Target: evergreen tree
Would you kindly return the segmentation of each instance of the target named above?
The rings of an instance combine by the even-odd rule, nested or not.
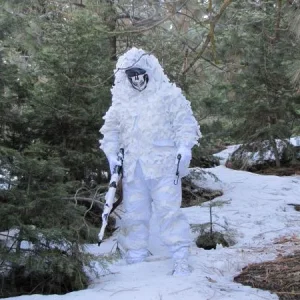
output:
[[[98,30],[102,26],[97,16],[87,11],[75,11],[67,20],[63,15],[53,20],[40,24],[43,33],[42,42],[35,56],[36,69],[35,74],[38,78],[32,94],[32,99],[30,103],[31,109],[29,113],[35,137],[49,144],[59,152],[64,164],[68,169],[68,181],[87,181],[93,173],[99,176],[94,180],[100,181],[104,156],[98,149],[99,129],[102,121],[102,117],[108,106],[110,101],[109,89],[111,85],[112,71],[112,62],[110,58],[110,50],[109,39]]]
[[[38,293],[63,293],[74,290],[85,288],[88,282],[87,276],[83,273],[83,266],[88,264],[88,260],[81,247],[80,230],[82,226],[82,219],[83,209],[68,201],[64,201],[62,197],[67,194],[67,186],[64,182],[65,170],[62,166],[59,156],[46,146],[40,143],[34,143],[22,151],[1,147],[0,152],[1,161],[0,168],[5,171],[5,182],[6,189],[2,189],[0,199],[1,203],[0,218],[1,235],[0,256],[1,262],[0,266],[1,274],[1,296],[5,297],[27,293],[31,293],[34,289]]]
[[[88,231],[85,207],[76,205],[73,201],[68,200],[82,184],[89,186],[92,178],[96,184],[102,181],[103,159],[103,155],[98,149],[99,130],[101,119],[109,104],[109,89],[111,85],[111,78],[106,74],[112,74],[111,50],[102,20],[92,12],[87,10],[70,10],[68,5],[54,6],[41,1],[30,1],[30,6],[24,6],[17,1],[13,1],[1,11],[0,22],[17,25],[10,27],[2,27],[1,36],[0,124],[1,128],[0,161],[1,182],[0,193],[1,210],[0,215],[1,242],[0,249],[1,296],[5,297],[27,293],[61,293],[87,287],[88,279],[82,268],[89,264],[89,258],[82,250],[83,230]],[[13,8],[18,10],[18,14],[8,11]]]
[[[236,143],[256,144],[256,151],[264,152],[270,150],[276,155],[276,165],[280,165],[279,149],[276,139],[284,140],[296,133],[295,129],[299,118],[299,95],[291,82],[290,69],[298,55],[297,42],[287,29],[288,25],[290,5],[277,1],[275,5],[262,1],[259,6],[254,3],[245,1],[235,1],[226,11],[223,21],[216,26],[215,33],[215,42],[217,63],[206,70],[204,80],[210,83],[203,89],[206,93],[202,99],[202,106],[211,118],[205,121],[204,129],[208,125],[208,129],[213,136]],[[207,57],[213,62],[213,55]]]
[[[234,119],[235,133],[245,143],[258,142],[263,151],[271,149],[275,156],[277,166],[280,166],[280,158],[279,151],[276,139],[284,140],[291,137],[295,119],[300,118],[297,109],[299,99],[289,77],[287,66],[293,64],[297,51],[293,45],[294,41],[292,36],[287,31],[284,35],[280,33],[283,28],[287,28],[287,15],[281,6],[279,6],[280,0],[276,6],[268,6],[263,10],[259,10],[254,13],[251,11],[251,17],[249,24],[237,29],[236,33],[241,42],[237,45],[247,44],[242,52],[244,68],[241,68],[239,73],[235,77],[235,81],[232,86],[235,96],[235,101],[230,103]],[[247,31],[247,37],[242,33]]]

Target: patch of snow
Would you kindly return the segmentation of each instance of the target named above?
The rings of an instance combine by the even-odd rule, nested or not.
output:
[[[221,165],[225,165],[226,162],[230,155],[240,147],[242,145],[238,144],[240,145],[233,145],[229,146],[225,149],[218,153],[214,154],[214,156],[220,159],[220,163]]]
[[[247,300],[278,299],[276,294],[242,285],[233,282],[233,278],[241,272],[242,268],[251,263],[273,260],[276,256],[292,253],[300,247],[291,237],[299,237],[300,221],[299,214],[289,203],[299,203],[300,185],[300,176],[283,177],[259,175],[247,172],[229,169],[222,166],[209,169],[205,169],[219,178],[219,186],[223,188],[224,195],[212,200],[220,204],[213,207],[213,220],[215,229],[232,234],[235,244],[227,248],[218,245],[217,249],[209,251],[197,248],[194,244],[191,248],[190,264],[193,268],[192,274],[186,277],[174,277],[168,274],[172,268],[172,262],[160,240],[154,216],[151,222],[151,232],[149,249],[154,254],[149,261],[133,265],[127,265],[123,259],[117,259],[109,265],[109,272],[99,263],[95,262],[95,266],[102,275],[98,279],[95,275],[88,289],[61,295],[34,295],[9,298],[13,300],[87,300],[109,299],[120,300],[144,299],[149,300],[174,300],[178,299],[201,300]],[[209,222],[209,202],[199,206],[182,209],[191,224],[201,224]],[[100,260],[103,255],[109,255],[115,251],[116,243],[116,236],[107,240],[99,247],[95,245],[87,245],[87,251],[96,255]],[[214,177],[208,176],[205,180],[199,180],[199,185],[203,184],[214,187],[216,183]],[[284,238],[288,241],[283,243],[277,242]]]

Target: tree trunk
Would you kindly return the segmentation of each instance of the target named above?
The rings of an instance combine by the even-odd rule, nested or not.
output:
[[[274,154],[276,163],[276,167],[281,167],[280,158],[279,152],[276,144],[276,141],[272,135],[271,134],[269,139],[271,147],[271,148]]]
[[[117,14],[116,9],[114,5],[113,1],[107,1],[107,5],[109,5],[108,12],[108,16],[105,21],[107,22],[107,26],[109,27],[110,32],[114,32],[116,29]],[[111,54],[111,60],[116,61],[117,59],[117,39],[116,35],[112,35],[110,38]]]

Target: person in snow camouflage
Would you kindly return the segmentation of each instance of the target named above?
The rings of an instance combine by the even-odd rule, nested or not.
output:
[[[123,205],[125,212],[122,221],[119,242],[125,253],[125,259],[129,264],[143,261],[150,254],[147,248],[149,233],[149,225],[152,205],[158,221],[162,240],[169,249],[174,261],[173,275],[188,274],[190,270],[188,263],[189,247],[191,243],[191,238],[189,224],[180,209],[182,199],[181,180],[176,184],[176,174],[178,163],[178,154],[182,155],[179,164],[179,179],[187,175],[191,157],[191,150],[201,137],[200,128],[193,115],[190,104],[183,95],[181,89],[170,83],[156,57],[140,49],[132,48],[119,58],[116,65],[114,85],[112,89],[112,104],[104,117],[105,122],[100,131],[104,136],[100,141],[100,147],[105,153],[112,171],[118,162],[117,155],[120,148],[124,148],[123,173]]]

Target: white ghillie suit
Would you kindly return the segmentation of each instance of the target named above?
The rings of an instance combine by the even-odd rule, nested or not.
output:
[[[180,177],[187,175],[190,157],[184,153],[191,153],[191,148],[197,143],[201,135],[198,124],[193,115],[190,104],[183,95],[181,89],[170,83],[158,61],[153,55],[147,53],[140,49],[133,48],[119,58],[115,72],[115,81],[112,90],[112,104],[104,117],[105,122],[100,131],[103,135],[100,148],[104,151],[110,162],[111,167],[119,149],[124,148],[123,206],[126,212],[122,220],[120,243],[126,251],[126,259],[128,263],[142,262],[148,254],[147,246],[148,238],[149,220],[151,216],[151,205],[152,201],[159,224],[162,240],[169,248],[177,265],[179,261],[187,261],[188,250],[191,240],[189,225],[180,211],[182,193],[180,179],[177,185],[174,184],[176,169],[176,157],[179,152],[184,156],[180,164]],[[149,77],[149,81],[146,88],[141,91],[134,89],[128,79],[125,70],[132,67],[145,69]]]

